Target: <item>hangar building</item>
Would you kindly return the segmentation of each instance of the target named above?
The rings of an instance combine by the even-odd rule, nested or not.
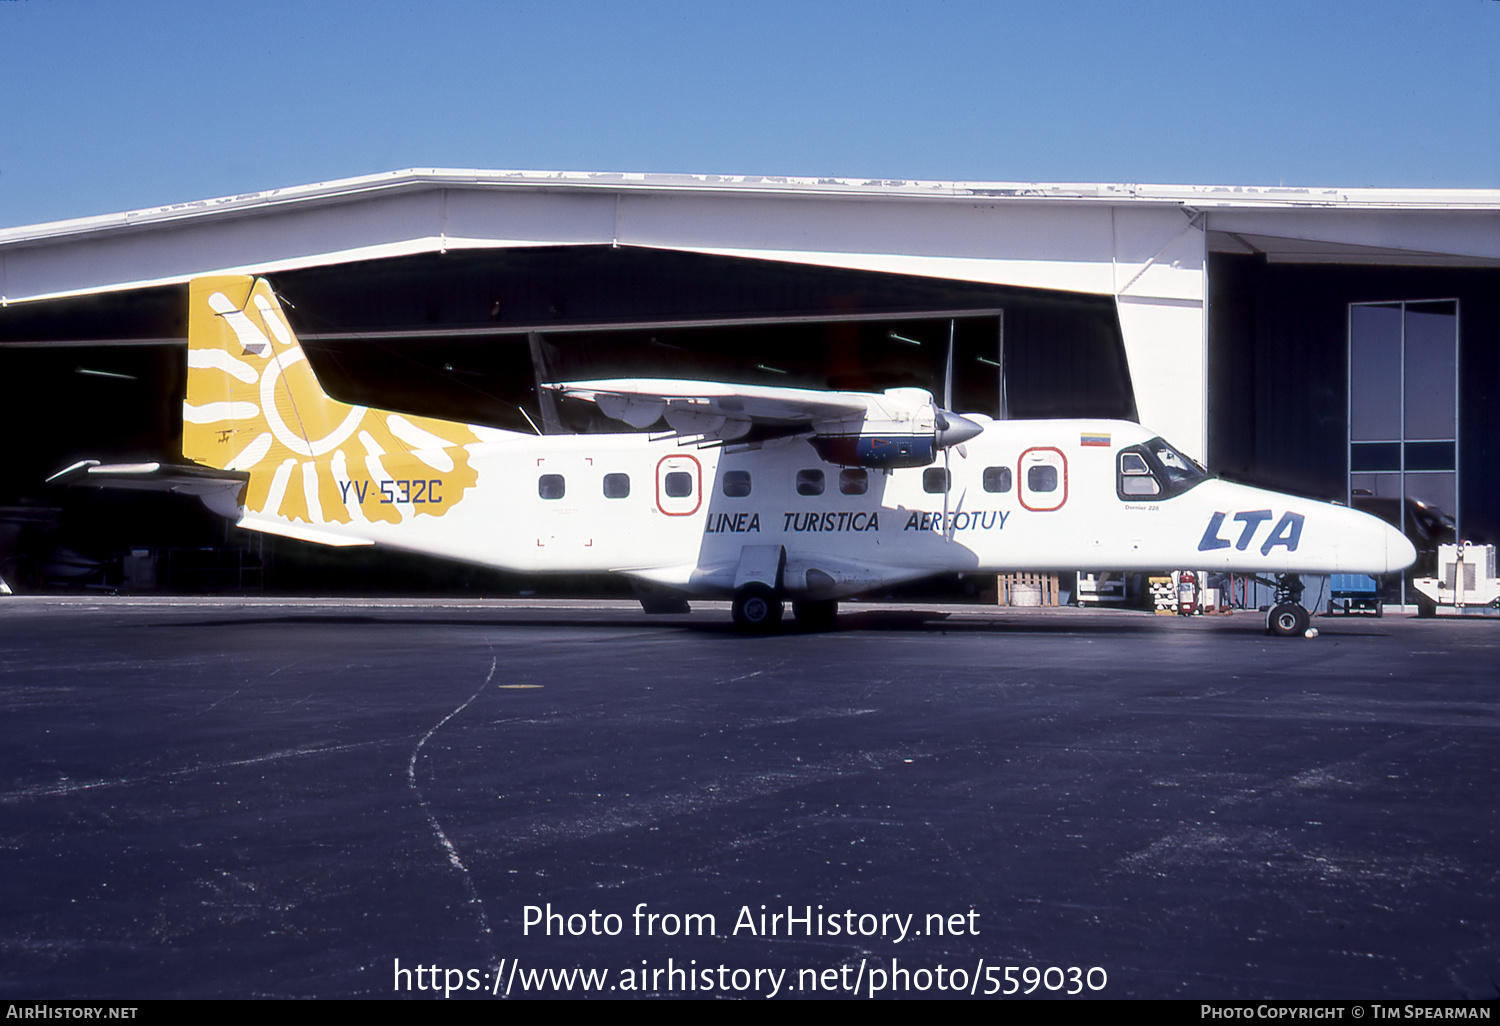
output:
[[[1396,190],[1008,184],[533,172],[410,170],[154,209],[0,230],[0,372],[13,431],[0,460],[0,575],[34,585],[124,575],[127,586],[261,587],[262,537],[245,538],[196,508],[160,501],[142,515],[138,496],[81,503],[44,479],[81,458],[115,462],[175,459],[180,444],[187,281],[205,273],[254,272],[271,277],[330,392],[352,402],[523,430],[590,430],[566,410],[543,415],[535,381],[630,374],[850,389],[919,385],[940,394],[950,323],[956,336],[954,409],[1004,417],[1105,416],[1140,420],[1225,478],[1380,510],[1412,531],[1446,529],[1477,542],[1500,539],[1500,190]],[[327,567],[322,555],[276,539],[279,581],[298,586]],[[150,552],[151,566],[131,566],[131,553]]]

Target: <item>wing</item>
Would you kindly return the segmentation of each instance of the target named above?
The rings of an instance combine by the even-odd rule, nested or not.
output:
[[[607,379],[543,384],[547,388],[568,397],[593,403],[603,414],[640,430],[664,422],[676,438],[707,446],[740,440],[747,443],[805,433],[824,459],[840,464],[887,468],[928,465],[940,449],[959,444],[983,431],[982,425],[938,408],[927,391],[919,388],[893,388],[880,393],[827,391],[674,379]]]
[[[812,434],[857,434],[867,422],[912,424],[933,407],[930,394],[920,389],[895,389],[879,394],[731,384],[707,381],[668,379],[608,379],[543,384],[563,396],[594,403],[604,415],[638,429],[647,428],[663,420],[678,437],[698,436],[704,440],[732,440],[745,437],[754,428],[803,430]]]

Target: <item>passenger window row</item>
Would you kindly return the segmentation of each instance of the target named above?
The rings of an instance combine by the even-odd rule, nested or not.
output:
[[[566,491],[566,481],[564,475],[552,473],[540,475],[538,483],[538,494],[542,499],[557,500],[564,498]],[[603,476],[603,494],[606,498],[615,499],[627,498],[630,494],[630,479],[627,473],[610,473]],[[671,473],[666,476],[665,489],[669,495],[686,495],[691,493],[691,475],[684,473]],[[685,478],[687,487],[685,491],[673,492],[674,478]]]
[[[847,468],[839,470],[838,485],[840,494],[855,496],[867,494],[869,486],[869,471],[858,468]],[[723,473],[721,485],[724,496],[731,498],[747,498],[752,492],[751,473],[741,470],[731,470]],[[1002,494],[1012,490],[1012,469],[1003,465],[984,468],[982,485],[984,492]],[[825,490],[825,472],[819,468],[797,471],[795,482],[796,493],[803,496],[821,496]],[[1041,466],[1028,468],[1028,486],[1032,491],[1043,492],[1054,491],[1057,486],[1056,468]],[[685,472],[670,472],[663,478],[663,490],[668,497],[685,497],[692,494],[693,484],[692,475]],[[929,494],[942,494],[951,488],[951,475],[946,468],[932,467],[923,470],[923,489]],[[561,500],[566,494],[566,479],[560,474],[544,474],[539,477],[538,492],[541,499]],[[603,493],[606,498],[617,499],[628,498],[631,490],[629,474],[609,473],[603,477]]]

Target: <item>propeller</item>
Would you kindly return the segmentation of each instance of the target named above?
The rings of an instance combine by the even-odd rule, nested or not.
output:
[[[935,415],[935,443],[942,447],[944,459],[943,519],[945,540],[952,540],[953,530],[949,507],[949,498],[952,483],[949,450],[952,445],[962,445],[964,439],[945,442],[948,437],[957,437],[958,427],[949,420],[950,416],[959,420],[963,420],[950,412],[953,400],[953,372],[955,345],[956,319],[951,319],[944,375],[943,407]],[[966,425],[978,427],[968,421],[964,421]],[[961,451],[962,455],[966,456],[966,451]]]
[[[942,406],[935,410],[935,444],[945,450],[945,469],[947,465],[947,448],[956,446],[961,456],[968,457],[964,443],[979,434],[984,429],[973,421],[952,412],[953,400],[953,380],[955,357],[956,319],[950,319],[950,329],[945,363],[943,397]]]

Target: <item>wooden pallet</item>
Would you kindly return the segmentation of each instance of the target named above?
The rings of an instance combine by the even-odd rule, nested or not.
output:
[[[999,605],[1016,606],[1057,606],[1059,602],[1058,574],[1054,573],[1011,573],[999,575],[997,583],[997,601]]]

